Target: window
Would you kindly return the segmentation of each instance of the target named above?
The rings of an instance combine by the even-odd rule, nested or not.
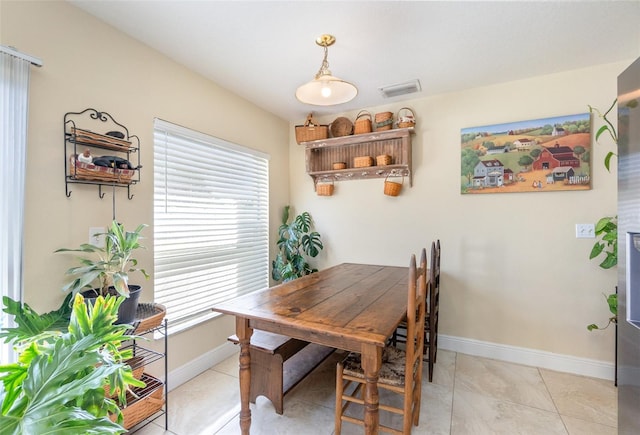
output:
[[[170,332],[183,329],[218,315],[210,310],[213,304],[267,287],[269,283],[268,214],[268,155],[157,119],[154,122],[154,267],[155,301],[166,306]]]

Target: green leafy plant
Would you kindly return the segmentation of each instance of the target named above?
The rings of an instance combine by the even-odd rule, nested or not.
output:
[[[612,324],[617,324],[617,294],[616,293],[608,295],[604,295],[608,304],[609,310],[613,315],[608,319],[608,323],[603,327],[601,327],[596,324],[591,324],[587,326],[588,331],[592,331],[596,329],[601,330],[608,328]]]
[[[309,265],[306,257],[316,257],[323,248],[321,236],[318,232],[312,231],[312,218],[308,212],[304,212],[297,216],[289,223],[289,213],[290,207],[286,206],[283,211],[282,222],[279,228],[279,237],[277,243],[279,251],[272,263],[272,278],[276,281],[286,282],[312,273],[318,270]]]
[[[618,138],[616,129],[612,123],[607,117],[613,109],[617,103],[617,99],[614,99],[610,107],[602,114],[598,109],[588,105],[590,113],[595,114],[603,120],[605,124],[599,128],[595,135],[596,143],[601,135],[607,132],[616,144],[618,143]],[[610,167],[611,159],[616,155],[613,151],[609,151],[606,155],[604,160],[604,164],[607,170],[610,171]]]
[[[38,335],[18,345],[21,350],[17,363],[0,366],[0,432],[4,435],[43,434],[119,434],[125,432],[122,413],[114,400],[106,396],[104,386],[109,385],[110,391],[118,391],[118,403],[125,404],[126,392],[129,385],[144,387],[144,383],[134,378],[130,366],[122,361],[132,356],[131,350],[119,351],[122,341],[133,338],[125,335],[128,325],[114,325],[118,309],[124,297],[97,297],[95,304],[85,304],[84,297],[76,294],[68,327],[65,333]],[[115,421],[111,420],[110,415],[115,416]]]
[[[595,226],[596,241],[591,251],[589,259],[593,259],[604,253],[605,257],[599,265],[602,269],[609,269],[617,265],[618,257],[618,251],[617,216],[607,216],[600,219]],[[610,107],[603,113],[591,106],[588,106],[590,113],[596,114],[604,121],[604,125],[599,128],[595,135],[596,142],[606,131],[617,146],[618,140],[617,130],[613,124],[607,117],[616,105],[618,99],[614,99]],[[613,316],[609,318],[607,325],[603,327],[593,324],[586,326],[589,331],[606,329],[611,323],[617,323],[617,293],[612,293],[605,296],[609,309]],[[610,171],[611,160],[616,155],[613,151],[609,151],[606,155],[604,161],[605,168]]]
[[[134,250],[144,248],[139,242],[141,238],[141,232],[147,225],[141,224],[133,232],[125,231],[124,227],[114,220],[107,233],[104,234],[105,238],[104,248],[91,244],[83,244],[77,249],[70,249],[62,248],[54,252],[80,252],[91,255],[88,257],[78,257],[81,266],[70,268],[66,273],[75,277],[72,281],[63,287],[64,292],[71,290],[73,294],[96,287],[96,282],[99,295],[105,296],[110,294],[110,287],[114,288],[118,295],[129,297],[128,274],[139,270],[146,278],[150,278],[145,270],[136,267],[138,263],[136,259],[132,257]]]
[[[3,301],[5,308],[3,310],[6,314],[14,316],[14,321],[17,326],[12,328],[6,328],[0,331],[0,339],[4,339],[7,342],[13,342],[17,343],[30,340],[41,334],[49,333],[54,335],[68,328],[72,310],[71,301],[73,294],[68,294],[60,307],[56,310],[43,314],[39,314],[32,309],[28,304],[22,304],[8,297],[3,297]]]
[[[609,269],[617,265],[618,255],[617,216],[613,217],[603,217],[595,224],[595,234],[597,239],[591,251],[589,259],[593,259],[604,253],[606,258],[598,265],[604,269]]]

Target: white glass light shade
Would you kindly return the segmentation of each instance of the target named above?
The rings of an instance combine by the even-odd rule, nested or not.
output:
[[[327,106],[345,103],[351,100],[357,95],[358,91],[354,85],[329,74],[324,74],[311,81],[299,87],[296,92],[296,98],[303,103],[321,106]]]

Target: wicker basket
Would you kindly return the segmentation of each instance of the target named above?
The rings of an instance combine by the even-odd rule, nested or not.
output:
[[[141,380],[146,383],[146,387],[140,388],[135,388],[134,392],[138,397],[128,393],[127,396],[127,406],[121,409],[124,419],[123,425],[125,429],[129,429],[148,417],[161,410],[164,404],[163,391],[164,390],[162,382],[150,375],[146,373],[144,373]],[[112,420],[115,420],[115,416],[112,414]]]
[[[387,154],[383,155],[380,155],[376,157],[376,163],[379,167],[380,166],[390,165],[392,161],[392,157],[389,155],[385,155]]]
[[[397,196],[401,193],[402,185],[404,180],[404,176],[402,176],[402,181],[403,182],[399,183],[387,180],[391,174],[390,174],[385,178],[384,185],[384,194],[388,196]]]
[[[316,192],[318,196],[332,196],[334,191],[334,187],[333,180],[325,180],[325,181],[317,183],[316,186]]]
[[[372,119],[371,114],[367,111],[362,110],[358,113],[355,120],[354,127],[354,134],[363,134],[367,133],[372,132]]]
[[[397,124],[398,128],[407,128],[415,126],[415,117],[414,113],[411,108],[404,107],[399,110],[397,116]],[[410,114],[402,114],[403,110],[410,112]]]
[[[166,314],[166,309],[163,305],[155,303],[139,303],[137,308],[136,317],[134,324],[134,334],[139,334],[143,332],[148,331],[160,325]]]
[[[71,129],[71,133],[75,138],[75,142],[79,144],[96,145],[108,149],[119,151],[127,151],[131,148],[132,144],[130,141],[112,136],[95,133],[88,130],[72,127]]]
[[[330,124],[329,129],[332,137],[338,137],[347,136],[353,134],[353,124],[348,118],[344,117],[338,117]]]
[[[383,112],[375,114],[375,121],[376,131],[383,131],[392,129],[393,119],[393,112]]]
[[[346,169],[346,162],[334,162],[332,165],[333,169],[335,170],[339,170]]]
[[[135,171],[136,170],[114,168],[99,166],[89,163],[77,161],[74,155],[70,160],[69,172],[69,176],[74,179],[81,180],[95,181],[114,182],[124,184],[130,184]]]
[[[324,139],[328,137],[328,125],[320,125],[316,123],[313,119],[311,112],[307,117],[304,125],[295,126],[296,140],[298,144],[309,141]]]
[[[354,157],[354,167],[357,168],[364,167],[368,167],[373,165],[373,158],[369,156],[360,156],[358,157]]]

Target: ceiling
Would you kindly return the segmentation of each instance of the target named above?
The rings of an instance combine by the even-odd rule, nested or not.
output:
[[[613,62],[634,59],[640,55],[640,1],[468,1],[206,1],[145,0],[139,1],[68,0],[73,4],[260,107],[286,120],[300,122],[310,110],[317,114],[328,114],[387,104],[444,93]],[[322,61],[323,51],[314,40],[323,33],[333,34],[338,41],[329,49],[328,61],[333,74],[356,85],[360,91],[352,102],[330,107],[310,106],[297,101],[294,94],[297,87],[313,78]],[[383,99],[379,87],[410,81],[419,78],[422,92]]]

